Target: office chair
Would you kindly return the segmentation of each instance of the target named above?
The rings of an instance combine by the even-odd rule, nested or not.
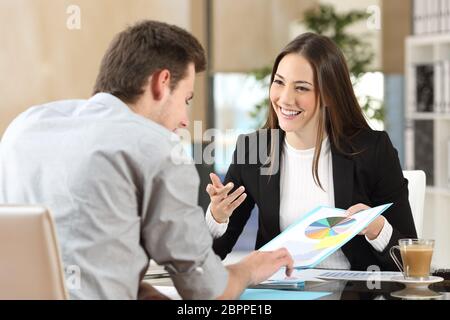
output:
[[[426,177],[424,171],[420,170],[413,170],[411,171],[403,171],[403,175],[408,181],[409,201],[418,237],[420,238],[422,235],[423,223],[424,201],[425,197],[426,181]]]
[[[25,299],[29,300],[40,299],[67,299],[68,297],[65,285],[64,274],[55,230],[52,218],[48,210],[39,206],[0,206],[0,299]]]

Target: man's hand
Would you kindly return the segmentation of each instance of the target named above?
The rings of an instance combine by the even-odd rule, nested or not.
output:
[[[282,248],[277,250],[268,252],[259,251],[255,251],[243,259],[240,263],[242,263],[245,268],[250,271],[250,281],[249,285],[256,285],[268,279],[269,278],[282,267],[286,266],[286,275],[289,276],[293,273],[293,260],[286,248]]]
[[[222,295],[217,298],[220,299],[234,299],[238,298],[246,287],[259,284],[269,278],[282,267],[286,267],[286,275],[291,276],[293,269],[293,260],[288,251],[284,248],[268,252],[258,251],[254,251],[238,263],[226,266],[229,272],[228,284]]]
[[[382,216],[378,216],[375,220],[371,222],[368,226],[359,233],[359,235],[366,235],[369,240],[373,240],[377,238],[384,226],[385,220],[386,219]],[[364,204],[360,203],[357,204],[347,209],[347,213],[349,217],[350,216],[367,209],[370,209],[370,207]]]

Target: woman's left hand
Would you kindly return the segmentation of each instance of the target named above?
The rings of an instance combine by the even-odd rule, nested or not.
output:
[[[358,234],[361,235],[366,235],[369,240],[373,240],[377,238],[384,226],[385,221],[384,217],[380,215],[373,221],[364,229]],[[359,203],[355,205],[354,205],[347,209],[347,213],[349,217],[350,216],[359,212],[371,208],[365,204]]]

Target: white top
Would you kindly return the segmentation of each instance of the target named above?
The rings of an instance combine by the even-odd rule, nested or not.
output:
[[[315,148],[304,150],[298,150],[293,147],[285,140],[283,146],[283,152],[281,157],[280,176],[280,227],[281,231],[285,230],[288,226],[318,206],[325,206],[334,207],[334,187],[332,161],[329,138],[323,140],[321,153],[318,165],[318,173],[320,181],[324,190],[317,186],[313,179],[312,168]],[[317,268],[341,269],[350,269],[350,264],[343,252],[339,249],[318,265]],[[377,251],[381,252],[386,248],[392,235],[392,227],[386,219],[385,224],[378,237],[373,240],[366,239]],[[213,236],[217,238],[223,235],[227,229],[228,223],[217,223],[212,216],[209,207],[206,216],[207,224]]]

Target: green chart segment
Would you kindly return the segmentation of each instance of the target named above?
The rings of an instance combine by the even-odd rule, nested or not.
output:
[[[357,220],[351,218],[345,217],[329,217],[318,220],[314,222],[306,228],[305,232],[306,236],[312,239],[318,240],[338,235],[346,232]]]

